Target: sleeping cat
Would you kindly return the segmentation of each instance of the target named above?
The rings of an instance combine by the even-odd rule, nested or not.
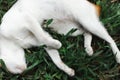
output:
[[[69,68],[68,66],[64,64],[59,55],[58,49],[62,46],[60,45],[62,45],[60,41],[52,38],[43,28],[45,26],[42,26],[44,21],[45,20],[53,18],[55,20],[54,21],[50,26],[53,30],[60,34],[65,34],[69,32],[72,28],[77,28],[77,32],[76,30],[71,36],[76,36],[82,34],[84,35],[84,45],[85,49],[89,56],[93,54],[93,50],[91,46],[92,37],[92,33],[93,34],[101,38],[109,43],[111,47],[113,52],[116,56],[116,59],[119,64],[120,62],[120,52],[114,41],[107,32],[102,24],[99,19],[99,11],[100,11],[99,7],[91,3],[86,0],[36,0],[18,0],[7,13],[3,16],[1,25],[0,26],[0,57],[5,63],[7,68],[10,72],[15,74],[22,73],[27,67],[25,59],[25,55],[24,48],[29,48],[33,46],[35,46],[46,45],[47,47],[43,49],[45,49],[57,67],[65,72],[69,75],[72,76],[75,74],[73,69]],[[81,23],[82,27],[80,25]]]

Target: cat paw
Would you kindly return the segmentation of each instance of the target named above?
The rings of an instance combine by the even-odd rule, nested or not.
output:
[[[73,69],[69,69],[71,70],[67,71],[67,74],[72,77],[73,76],[75,75],[75,71]]]
[[[60,49],[62,45],[60,41],[53,39],[55,40],[50,41],[49,45],[46,46],[56,49]]]
[[[92,47],[86,47],[85,51],[86,51],[89,56],[92,56],[93,55],[93,51]]]
[[[116,55],[116,59],[117,63],[119,63],[120,65],[120,53],[119,51]]]

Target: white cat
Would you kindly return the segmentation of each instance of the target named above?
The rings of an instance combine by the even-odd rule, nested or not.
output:
[[[33,46],[47,45],[46,46],[48,47],[44,49],[46,50],[53,61],[57,66],[57,67],[65,72],[69,75],[72,76],[75,74],[73,69],[70,68],[62,62],[62,61],[57,50],[61,47],[61,42],[52,38],[47,32],[43,30],[44,25],[42,27],[44,20],[45,20],[53,18],[54,20],[50,27],[52,27],[54,31],[55,31],[61,34],[65,34],[69,32],[72,28],[76,28],[79,29],[70,36],[75,36],[81,34],[83,34],[85,39],[84,45],[87,53],[89,54],[87,55],[91,55],[93,54],[93,50],[91,46],[92,37],[91,33],[103,39],[109,43],[112,49],[114,54],[116,55],[116,59],[119,64],[120,62],[120,52],[116,45],[114,41],[107,32],[102,24],[99,20],[98,13],[99,8],[93,4],[92,4],[86,0],[37,0],[18,0],[8,12],[4,15],[2,19],[2,23],[0,26],[0,58],[3,59],[9,71],[16,74],[21,73],[27,68],[27,67],[24,54],[24,48],[29,48]],[[83,27],[80,26],[81,23]]]

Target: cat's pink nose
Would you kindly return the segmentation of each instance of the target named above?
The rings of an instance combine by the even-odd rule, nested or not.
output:
[[[16,66],[16,69],[20,70],[19,71],[19,73],[21,73],[27,68],[26,65],[20,65],[22,66],[18,65],[20,66]]]
[[[23,73],[23,71],[28,67],[25,65],[17,65],[15,66],[7,69],[12,73],[15,74],[19,74]]]

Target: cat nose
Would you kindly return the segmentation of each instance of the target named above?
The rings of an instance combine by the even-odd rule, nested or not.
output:
[[[16,69],[20,75],[20,73],[24,73],[22,72],[28,67],[25,65],[18,65],[17,64]]]
[[[25,65],[17,65],[13,67],[7,67],[8,71],[9,71],[14,74],[19,74],[23,73],[23,71],[28,67]]]

